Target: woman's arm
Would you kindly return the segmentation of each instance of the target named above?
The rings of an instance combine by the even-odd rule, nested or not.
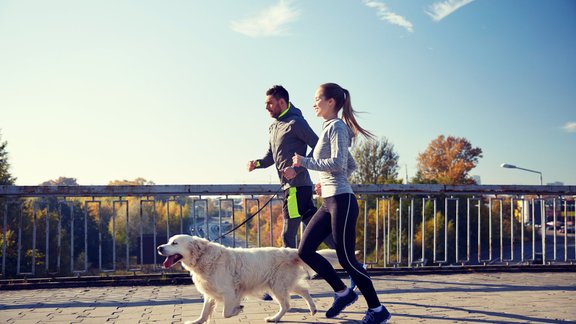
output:
[[[343,123],[333,123],[328,131],[329,143],[325,142],[318,142],[317,145],[321,147],[325,153],[328,149],[324,147],[329,145],[329,155],[320,157],[318,160],[311,157],[300,157],[298,160],[299,164],[310,170],[333,172],[341,172],[345,170],[348,165],[348,160],[350,154],[348,150],[349,136],[348,130]]]

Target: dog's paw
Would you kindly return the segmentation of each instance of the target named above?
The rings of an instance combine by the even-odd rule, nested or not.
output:
[[[244,305],[239,305],[228,311],[224,310],[222,314],[224,318],[229,318],[237,315],[243,311]]]
[[[198,324],[205,323],[205,320],[201,319],[203,318],[199,318],[194,321],[187,321],[183,324]]]
[[[241,305],[237,306],[235,310],[235,314],[233,315],[237,315],[243,311],[244,305]]]
[[[265,318],[266,323],[267,322],[271,322],[275,323],[279,322],[280,318],[278,318],[275,316],[271,317],[269,317]]]

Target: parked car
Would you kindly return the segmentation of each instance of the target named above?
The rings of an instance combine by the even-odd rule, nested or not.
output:
[[[554,229],[554,225],[554,221],[550,221],[546,223],[546,229],[548,230],[552,230]],[[562,222],[560,221],[556,221],[556,226],[555,228],[558,229],[562,226]]]

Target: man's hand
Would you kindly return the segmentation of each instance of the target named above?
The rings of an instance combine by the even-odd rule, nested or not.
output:
[[[257,166],[257,162],[254,160],[253,161],[249,161],[247,166],[248,172],[249,172],[253,171],[256,167]]]
[[[297,174],[294,168],[292,167],[286,167],[288,168],[284,168],[282,172],[283,172],[283,176],[288,180],[291,180],[296,177]]]

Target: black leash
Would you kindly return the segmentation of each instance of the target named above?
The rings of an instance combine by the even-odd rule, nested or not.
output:
[[[230,230],[216,238],[209,241],[213,242],[220,239],[233,232],[245,224],[254,217],[260,213],[260,211],[264,209],[274,198],[276,196],[282,191],[282,184],[278,189],[270,198],[267,202],[254,213],[250,216],[248,217],[242,222],[234,227]]]

